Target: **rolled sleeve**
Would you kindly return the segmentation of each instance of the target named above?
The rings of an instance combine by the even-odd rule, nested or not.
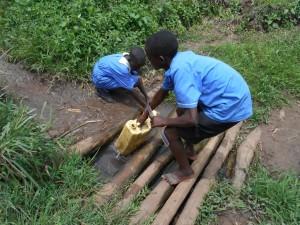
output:
[[[201,95],[201,93],[199,89],[199,82],[196,78],[191,71],[183,70],[177,70],[173,77],[175,85],[174,90],[175,95],[178,106],[182,108],[193,108],[197,107],[199,99]]]

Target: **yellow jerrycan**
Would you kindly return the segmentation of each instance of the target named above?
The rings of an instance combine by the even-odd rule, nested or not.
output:
[[[127,121],[120,134],[118,138],[115,142],[115,147],[118,152],[122,155],[127,155],[137,148],[143,143],[144,143],[147,137],[151,130],[151,127],[150,118],[147,118],[147,119],[142,126],[139,126],[136,119]],[[156,111],[154,111],[154,115],[158,115]]]

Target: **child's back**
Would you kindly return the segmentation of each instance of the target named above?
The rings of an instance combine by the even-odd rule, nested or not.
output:
[[[97,94],[103,99],[108,102],[114,102],[112,97],[110,91],[115,90],[119,91],[123,89],[127,90],[143,107],[148,103],[148,97],[140,77],[136,76],[141,67],[145,65],[146,56],[144,50],[140,47],[133,47],[129,53],[117,54],[113,54],[105,56],[101,58],[95,63],[92,74],[92,81],[96,88]],[[143,95],[144,100],[136,90],[133,89],[137,87]]]
[[[210,57],[198,55],[189,50],[185,52],[178,52],[173,59],[169,69],[166,72],[164,82],[161,88],[168,90],[173,90],[179,107],[186,108],[197,107],[198,103],[207,116],[217,121],[224,122],[236,122],[247,118],[252,115],[252,103],[249,89],[246,83],[240,74],[231,67],[221,61]]]

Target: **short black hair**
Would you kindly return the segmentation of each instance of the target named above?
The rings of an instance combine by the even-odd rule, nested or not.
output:
[[[173,58],[176,54],[178,50],[178,41],[175,35],[171,32],[167,30],[161,30],[157,32],[148,37],[145,43],[146,50],[157,56],[165,56],[171,58]]]
[[[130,52],[129,53],[130,60],[132,60],[136,65],[143,66],[145,64],[146,60],[146,55],[144,49],[138,46],[131,48]]]

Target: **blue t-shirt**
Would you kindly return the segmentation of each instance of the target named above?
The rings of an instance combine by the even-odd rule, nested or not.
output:
[[[199,103],[205,114],[210,118],[216,121],[223,122],[236,122],[244,120],[252,115],[252,104],[250,91],[248,86],[240,74],[230,66],[216,59],[210,57],[198,55],[189,50],[185,52],[178,52],[172,61],[170,67],[165,73],[162,89],[167,90],[174,90],[175,95],[178,107],[185,108],[195,108]]]
[[[131,74],[131,69],[128,62],[124,56],[124,54],[113,54],[111,55],[105,56],[97,61],[94,67],[92,75],[92,80],[94,84],[97,88],[107,89],[124,88],[129,90],[133,89],[139,78],[139,77]]]

